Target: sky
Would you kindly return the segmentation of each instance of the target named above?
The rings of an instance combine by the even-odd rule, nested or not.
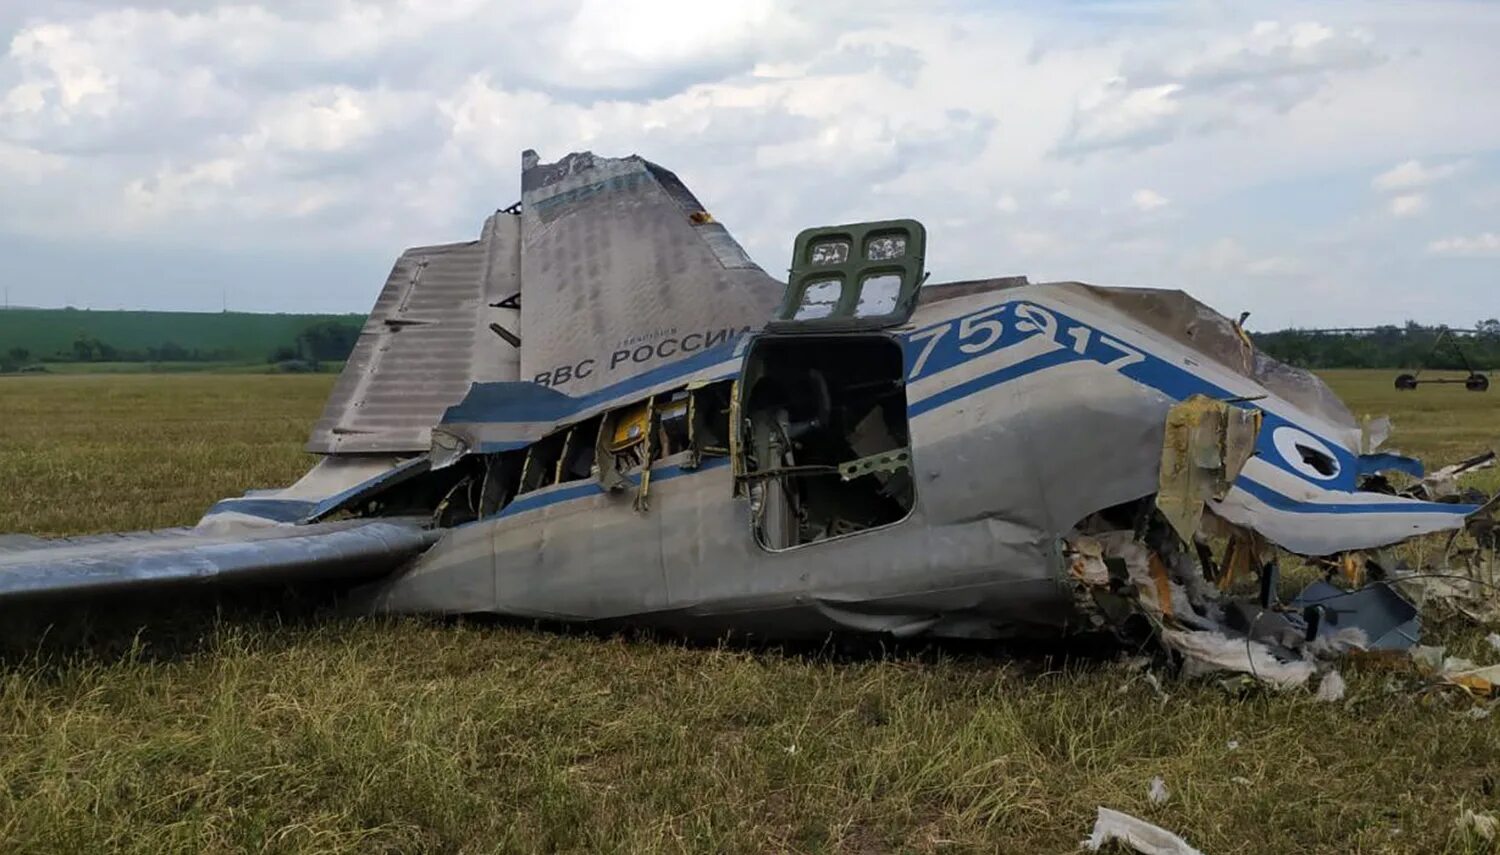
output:
[[[1011,275],[1187,290],[1228,315],[1250,310],[1251,329],[1369,325],[1407,320],[1467,326],[1500,313],[1500,2],[1446,0],[1262,2],[847,2],[631,0],[265,0],[255,3],[172,0],[0,0],[0,282],[11,305],[246,311],[366,311],[403,247],[476,238],[486,215],[519,199],[520,151],[532,147],[547,161],[577,150],[644,156],[677,172],[768,272],[784,274],[795,233],[809,226],[904,216],[927,224],[932,281]]]

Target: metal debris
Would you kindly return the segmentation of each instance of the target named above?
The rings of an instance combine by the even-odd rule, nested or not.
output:
[[[1450,500],[1462,496],[1463,492],[1458,484],[1458,479],[1464,475],[1490,468],[1496,464],[1496,451],[1488,450],[1479,454],[1431,473],[1409,492],[1412,497],[1432,501]]]
[[[1130,815],[1099,806],[1095,825],[1090,836],[1079,845],[1086,850],[1097,852],[1107,843],[1117,842],[1145,855],[1203,855],[1200,851],[1190,845],[1180,837],[1155,825]]]
[[[1161,776],[1155,776],[1150,782],[1148,788],[1148,800],[1155,805],[1161,805],[1166,803],[1170,798],[1170,792],[1166,786],[1164,780]]]
[[[1441,682],[1461,687],[1472,694],[1481,697],[1493,697],[1500,688],[1500,665],[1481,666],[1464,658],[1446,656],[1444,646],[1419,646],[1412,651],[1412,658],[1420,672]]]

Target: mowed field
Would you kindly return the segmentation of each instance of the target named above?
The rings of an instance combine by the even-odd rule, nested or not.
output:
[[[96,631],[56,630],[76,643],[12,651],[0,667],[0,851],[339,851],[1072,852],[1102,805],[1133,813],[1179,833],[1205,852],[1489,852],[1454,824],[1465,809],[1500,812],[1500,715],[1476,719],[1474,701],[1446,692],[1420,692],[1375,666],[1345,669],[1350,691],[1341,704],[1318,703],[1307,692],[1231,694],[1215,682],[1164,681],[1160,692],[1124,663],[1090,652],[1003,648],[900,648],[884,654],[700,646],[490,623],[336,618],[302,602],[276,610],[192,599],[165,600],[139,618],[104,615]],[[60,534],[191,524],[215,498],[296,478],[310,461],[299,449],[334,379],[330,376],[0,377],[0,531]],[[1442,464],[1500,441],[1500,396],[1442,387],[1397,394],[1387,372],[1333,373],[1332,382],[1358,412],[1388,412],[1397,420],[1396,446]],[[1487,663],[1499,657],[1473,627],[1430,626],[1428,639]],[[1171,798],[1157,806],[1146,795],[1152,777],[1164,779]]]

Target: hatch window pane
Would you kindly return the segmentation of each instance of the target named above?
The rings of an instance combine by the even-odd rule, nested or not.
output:
[[[794,317],[798,320],[814,319],[827,317],[833,313],[842,295],[842,280],[835,278],[811,281],[804,290],[802,300]]]
[[[847,261],[850,253],[851,246],[849,240],[825,240],[814,244],[811,249],[809,262],[814,265],[831,265],[842,264]]]
[[[866,243],[865,259],[875,261],[897,259],[906,256],[907,240],[905,235],[896,234],[871,237]]]
[[[856,309],[855,316],[866,317],[884,315],[895,311],[901,287],[901,278],[898,274],[888,273],[871,275],[863,280],[860,295]]]

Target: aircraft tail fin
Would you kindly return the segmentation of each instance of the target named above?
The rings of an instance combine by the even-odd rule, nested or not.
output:
[[[520,377],[577,397],[737,338],[743,331],[764,327],[786,286],[763,272],[675,174],[638,156],[611,158],[584,152],[571,154],[554,163],[541,163],[534,151],[523,154],[521,264],[525,289],[521,318],[525,334]]]

